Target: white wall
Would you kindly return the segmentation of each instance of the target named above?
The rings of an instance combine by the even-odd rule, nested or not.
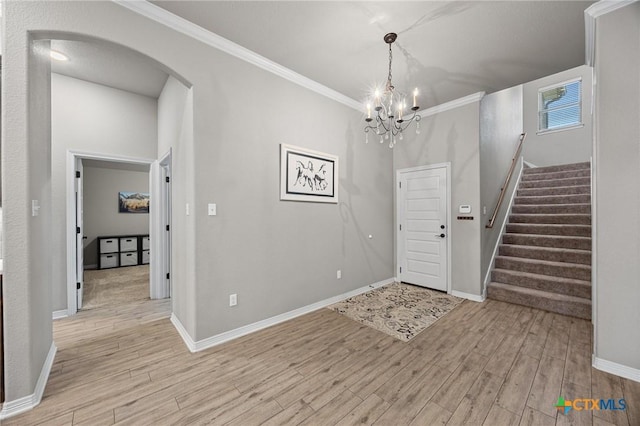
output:
[[[513,193],[519,169],[515,170],[509,185],[505,192],[505,198],[495,220],[493,228],[486,228],[496,206],[503,185],[519,142],[520,135],[523,131],[523,85],[514,87],[487,95],[481,101],[480,139],[480,181],[482,214],[477,217],[481,221],[482,239],[482,268],[481,272],[483,280],[491,264],[491,258],[496,242],[500,236],[501,226],[508,212],[509,196]]]
[[[524,146],[523,153],[525,161],[529,162],[537,166],[543,166],[590,161],[592,150],[592,68],[587,66],[581,66],[524,84],[523,100],[524,120],[524,130],[527,134],[527,139]],[[578,77],[582,78],[582,127],[538,134],[538,90],[544,87],[565,82]]]
[[[151,159],[157,158],[157,100],[152,98],[57,74],[51,74],[51,105],[52,135],[51,144],[53,223],[64,224],[66,219],[66,154],[68,150]],[[67,309],[66,230],[65,226],[55,226],[52,239],[53,247],[59,247],[53,253],[52,283],[53,287],[53,311]]]
[[[480,102],[476,101],[470,104],[423,118],[421,122],[421,134],[414,136],[408,135],[393,148],[393,170],[438,163],[451,162],[451,199],[452,210],[448,233],[448,241],[451,246],[452,286],[453,290],[481,297],[481,268],[480,249],[481,239],[480,188],[479,178],[480,174],[479,130],[480,116]],[[457,220],[458,205],[471,204],[473,220]],[[391,151],[383,145],[374,142],[373,147]]]
[[[118,195],[119,191],[149,193],[149,173],[145,172],[99,167],[84,167],[83,192],[83,221],[85,241],[84,258],[84,265],[98,266],[98,250],[97,237],[102,236],[149,234],[149,213],[119,213]]]
[[[596,115],[597,119],[594,162],[596,199],[594,204],[595,274],[595,333],[595,346],[596,366],[602,369],[601,361],[617,364],[630,377],[640,380],[640,266],[640,196],[638,184],[640,180],[640,44],[640,3],[636,2],[598,18],[596,22]]]

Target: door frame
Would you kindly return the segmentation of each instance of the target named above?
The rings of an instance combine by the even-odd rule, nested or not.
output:
[[[172,290],[171,285],[171,225],[171,198],[172,153],[171,148],[167,153],[151,164],[150,173],[150,187],[152,192],[158,195],[150,198],[150,210],[158,213],[150,221],[150,256],[151,260],[150,275],[150,299],[162,299],[171,297]],[[164,228],[169,225],[169,229]]]
[[[155,160],[153,159],[123,156],[84,151],[72,150],[67,150],[66,173],[66,225],[67,247],[67,315],[74,315],[78,312],[76,289],[76,273],[77,261],[75,253],[77,241],[76,233],[75,178],[76,161],[79,159],[86,160],[84,159],[140,164],[146,164],[150,166]],[[158,214],[150,210],[150,224]],[[153,199],[154,195],[150,187],[150,198]]]
[[[394,226],[396,254],[396,261],[395,270],[399,271],[400,260],[399,241],[400,236],[399,231],[400,203],[398,193],[400,179],[402,174],[407,173],[429,170],[441,168],[445,168],[447,183],[445,204],[447,221],[447,237],[446,241],[447,249],[447,294],[452,294],[452,258],[451,254],[452,238],[452,224],[453,222],[451,204],[451,162],[445,162],[400,169],[396,170],[394,188],[395,210]]]

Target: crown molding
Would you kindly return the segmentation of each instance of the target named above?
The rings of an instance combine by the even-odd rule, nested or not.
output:
[[[585,23],[585,64],[589,66],[593,66],[595,57],[595,24],[596,18],[617,10],[630,4],[637,2],[639,0],[602,0],[593,4],[584,11]]]
[[[136,13],[201,42],[276,75],[298,85],[361,112],[363,108],[361,103],[283,66],[216,34],[147,1],[133,0],[111,0],[114,2]]]
[[[460,98],[426,109],[418,111],[417,115],[419,115],[423,118],[456,108],[476,102],[478,102],[485,96],[485,92],[479,92]]]

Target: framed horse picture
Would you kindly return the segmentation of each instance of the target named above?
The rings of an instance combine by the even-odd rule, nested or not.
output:
[[[280,200],[331,203],[338,203],[338,157],[332,155],[281,143],[280,175],[281,179]]]

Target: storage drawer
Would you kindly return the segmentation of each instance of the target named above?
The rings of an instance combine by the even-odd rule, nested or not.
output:
[[[110,238],[108,239],[100,239],[100,253],[113,253],[118,252],[118,239],[116,238]]]
[[[138,253],[136,252],[128,252],[124,253],[120,253],[120,266],[130,266],[137,265],[138,263]]]
[[[120,238],[120,251],[123,252],[131,251],[135,251],[138,249],[137,244],[137,237],[126,237],[124,238]]]
[[[115,254],[101,254],[100,259],[100,267],[101,269],[118,267],[118,257],[117,253],[113,253]]]
[[[142,250],[149,250],[150,248],[150,240],[148,236],[146,237],[142,237]]]
[[[142,264],[149,264],[150,262],[150,251],[148,250],[143,250],[142,253]]]

